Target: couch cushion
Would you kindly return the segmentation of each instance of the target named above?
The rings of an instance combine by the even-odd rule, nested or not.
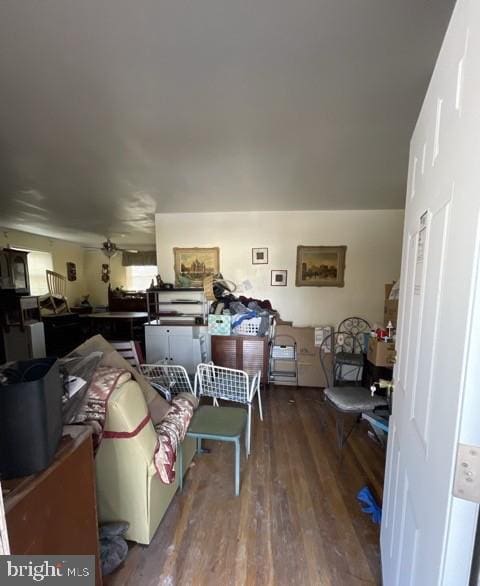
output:
[[[387,404],[386,398],[377,395],[371,396],[371,391],[365,388],[352,386],[348,387],[329,387],[324,390],[325,395],[330,402],[338,409],[345,412],[359,413],[367,411],[371,411],[376,408]]]

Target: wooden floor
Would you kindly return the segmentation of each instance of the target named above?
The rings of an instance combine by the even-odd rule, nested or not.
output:
[[[221,443],[210,443],[211,453],[197,456],[187,474],[183,494],[177,494],[149,547],[133,546],[124,565],[105,581],[107,586],[127,585],[132,586],[248,585],[343,586],[380,583],[379,529],[361,509],[356,497],[358,490],[367,483],[380,498],[382,492],[384,453],[367,435],[367,425],[363,423],[357,426],[343,452],[341,464],[335,446],[335,427],[332,411],[321,401],[322,393],[319,389],[295,389],[273,387],[264,394],[264,422],[260,422],[257,415],[253,427],[252,454],[247,463],[242,462],[241,497],[233,496],[233,445]]]

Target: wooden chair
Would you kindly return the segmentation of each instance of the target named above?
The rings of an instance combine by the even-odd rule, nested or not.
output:
[[[138,370],[141,364],[144,362],[142,350],[139,342],[131,340],[129,341],[115,341],[109,342],[123,358],[132,366]]]
[[[70,311],[66,294],[66,288],[67,280],[65,276],[47,269],[46,272],[46,276],[51,306],[55,314],[64,313],[69,313]]]

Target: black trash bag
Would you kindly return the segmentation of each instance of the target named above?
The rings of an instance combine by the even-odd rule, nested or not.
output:
[[[123,536],[130,525],[126,522],[117,522],[115,523],[108,523],[101,526],[99,530],[100,544],[100,552],[102,575],[108,575],[121,565],[128,555],[128,545]]]

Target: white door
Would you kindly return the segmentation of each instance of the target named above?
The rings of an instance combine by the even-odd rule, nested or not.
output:
[[[480,283],[479,270],[480,230],[480,0],[458,0],[412,139],[403,248],[399,321],[398,355],[394,373],[395,381],[394,403],[389,436],[381,538],[383,586],[462,586],[468,584],[478,505],[452,496],[454,469],[458,442],[480,445]]]
[[[4,507],[2,492],[0,483],[0,555],[9,555],[10,553],[8,536],[6,522]]]

